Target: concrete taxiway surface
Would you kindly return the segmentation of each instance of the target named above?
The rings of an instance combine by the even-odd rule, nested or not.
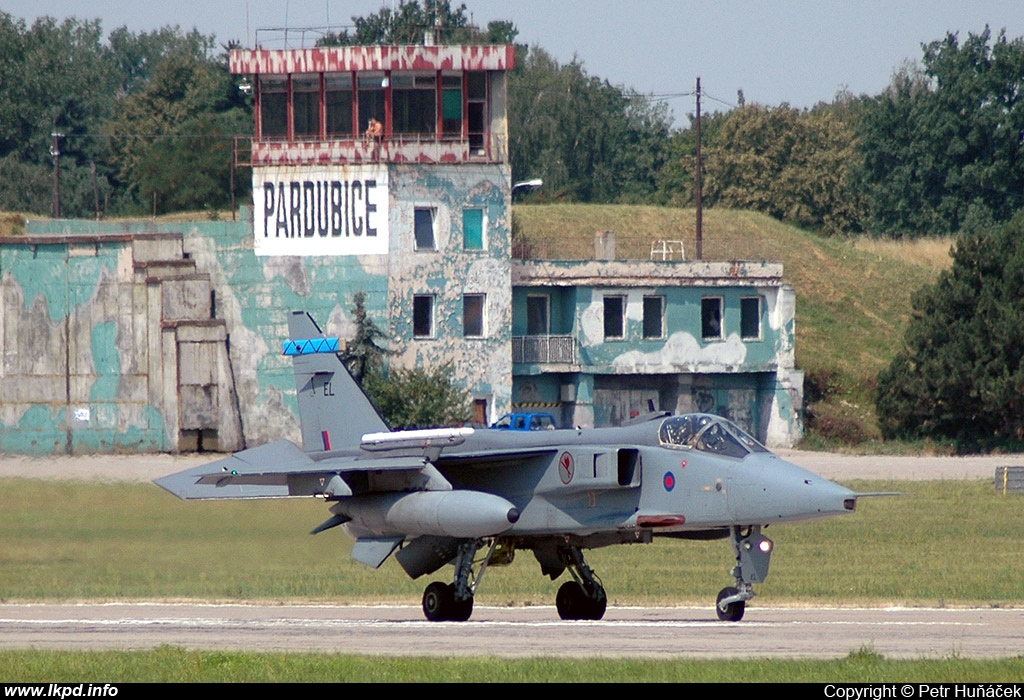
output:
[[[478,607],[469,623],[433,623],[425,621],[417,606],[271,606],[117,603],[104,605],[0,605],[0,648],[147,649],[167,644],[189,648],[353,653],[373,655],[488,656],[515,657],[558,656],[741,658],[837,658],[866,647],[889,658],[996,658],[1024,654],[1024,610],[972,609],[853,609],[751,608],[742,623],[720,623],[710,608],[655,608],[611,607],[600,622],[562,622],[552,606],[524,608]]]

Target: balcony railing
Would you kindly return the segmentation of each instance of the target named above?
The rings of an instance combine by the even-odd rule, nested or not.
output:
[[[576,364],[576,344],[574,336],[538,335],[512,336],[512,355],[513,363],[543,363]]]

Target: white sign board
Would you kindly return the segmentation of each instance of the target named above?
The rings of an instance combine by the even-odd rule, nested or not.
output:
[[[386,165],[357,165],[353,166],[275,166],[254,168],[253,187],[255,254],[267,256],[289,255],[310,256],[388,254],[388,173]]]

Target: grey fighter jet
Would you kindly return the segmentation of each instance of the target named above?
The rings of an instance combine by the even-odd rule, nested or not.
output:
[[[510,563],[516,550],[531,550],[544,574],[555,580],[567,570],[571,577],[557,591],[556,606],[561,619],[601,619],[608,601],[600,579],[583,558],[586,549],[626,543],[648,543],[657,537],[730,540],[735,555],[734,584],[720,591],[715,609],[720,620],[740,621],[754,588],[767,574],[774,543],[761,533],[767,525],[808,520],[852,512],[860,495],[781,459],[728,420],[711,414],[653,414],[623,427],[523,432],[461,428],[392,432],[339,359],[337,339],[327,338],[307,312],[293,312],[289,319],[290,340],[284,343],[284,353],[293,359],[304,448],[284,440],[240,452],[210,464],[158,479],[155,483],[184,499],[250,498],[316,496],[330,503],[331,517],[313,530],[313,534],[342,525],[354,539],[353,559],[378,568],[393,554],[413,580],[453,564],[452,582],[432,582],[425,589],[421,605],[428,620],[464,621],[471,617],[475,593],[488,566]]]

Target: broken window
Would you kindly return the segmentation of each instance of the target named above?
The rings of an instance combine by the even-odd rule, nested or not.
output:
[[[701,314],[701,318],[702,340],[719,340],[723,339],[722,308],[723,301],[721,297],[706,297],[702,299]]]
[[[468,72],[467,77],[467,100],[469,145],[472,155],[482,155],[486,154],[485,139],[487,117],[486,112],[487,88],[487,75],[483,72]]]
[[[761,340],[761,297],[745,297],[741,299],[741,338],[745,340]]]
[[[482,250],[484,247],[484,214],[483,209],[474,208],[463,210],[463,247],[467,250]]]
[[[433,315],[434,297],[431,295],[415,295],[413,298],[413,335],[417,338],[428,338],[433,337]]]
[[[463,296],[463,335],[466,337],[483,337],[484,333],[484,317],[485,295],[481,294],[468,294]]]
[[[643,309],[642,330],[643,338],[648,339],[658,339],[664,337],[664,317],[665,299],[661,296],[645,296],[643,299]]]
[[[416,208],[414,211],[414,224],[415,250],[436,250],[436,240],[435,236],[434,223],[436,215],[436,210],[432,208]]]
[[[603,299],[604,311],[604,336],[606,340],[613,339],[622,339],[625,335],[625,320],[624,316],[625,312],[626,300],[625,296],[605,296]]]

